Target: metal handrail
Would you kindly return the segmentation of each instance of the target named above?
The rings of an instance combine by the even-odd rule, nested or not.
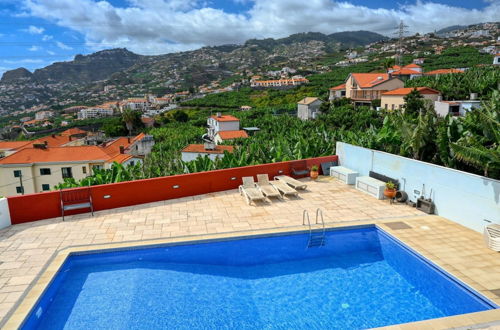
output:
[[[303,212],[303,225],[305,225],[305,221],[307,217],[307,220],[309,228],[310,235],[310,237],[312,233],[312,229],[309,216],[308,211],[304,209]]]
[[[324,221],[323,214],[322,210],[319,208],[317,208],[316,213],[316,224],[318,224],[318,220],[320,215],[321,217],[321,221],[323,229],[323,237],[324,239],[326,230]]]

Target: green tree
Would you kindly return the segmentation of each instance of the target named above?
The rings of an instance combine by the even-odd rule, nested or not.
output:
[[[425,110],[425,104],[423,96],[419,93],[415,87],[411,92],[404,97],[404,113],[410,116],[416,116]]]

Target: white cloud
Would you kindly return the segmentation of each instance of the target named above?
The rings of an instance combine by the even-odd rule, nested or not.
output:
[[[320,0],[255,0],[248,12],[239,14],[229,13],[219,9],[201,6],[201,2],[194,0],[128,0],[129,7],[115,7],[107,1],[80,0],[78,6],[74,6],[74,0],[24,0],[24,9],[34,16],[49,20],[61,26],[67,27],[82,34],[88,46],[94,50],[115,47],[125,47],[140,54],[154,54],[192,49],[205,45],[216,45],[228,43],[239,43],[251,38],[284,37],[293,33],[311,31],[327,33],[350,30],[368,30],[392,36],[396,26],[402,18],[408,26],[411,32],[428,32],[452,25],[460,25],[499,20],[500,14],[500,0],[488,0],[487,5],[484,9],[467,9],[421,0],[393,9],[374,9],[352,4],[346,1]]]
[[[56,41],[56,43],[57,47],[58,47],[65,50],[69,50],[73,49],[73,48],[59,41]]]
[[[47,49],[47,53],[50,55],[55,55],[56,53],[52,51],[48,50]]]
[[[46,30],[42,27],[38,27],[31,25],[30,25],[28,29],[22,30],[31,34],[41,34]]]
[[[34,51],[32,52],[40,50],[41,48],[37,46],[34,45],[29,48],[27,49],[30,51]]]
[[[22,59],[18,60],[2,60],[2,62],[9,64],[33,64],[44,63],[44,61],[40,59]]]
[[[54,38],[52,37],[54,36],[48,35],[43,35],[42,37],[42,41],[48,41]]]

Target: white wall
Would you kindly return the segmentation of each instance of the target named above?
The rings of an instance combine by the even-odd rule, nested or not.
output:
[[[500,225],[500,181],[415,160],[379,151],[358,147],[337,141],[336,153],[339,157],[339,164],[357,171],[363,176],[368,175],[370,170],[399,180],[400,184],[400,189],[406,191],[411,201],[415,201],[420,195],[416,192],[424,193],[425,198],[431,197],[436,205],[436,214],[444,217],[477,231],[482,232],[484,226],[488,224],[487,220]],[[422,190],[425,183],[425,191]],[[432,188],[432,196],[429,195]]]
[[[9,209],[8,205],[7,198],[0,198],[0,229],[6,228],[7,227],[11,225],[11,222]]]

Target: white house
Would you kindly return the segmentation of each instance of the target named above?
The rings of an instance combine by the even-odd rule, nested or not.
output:
[[[53,117],[54,116],[54,112],[52,111],[40,111],[35,114],[35,120],[45,120]]]
[[[319,108],[323,101],[316,97],[307,97],[298,102],[297,114],[298,118],[302,119],[303,120],[315,119],[320,112]]]
[[[214,138],[216,134],[220,131],[238,131],[240,128],[240,123],[239,119],[231,115],[223,115],[220,113],[216,113],[218,114],[212,116],[207,119],[208,135],[212,138]]]
[[[460,101],[435,101],[434,104],[435,110],[438,115],[443,117],[449,114],[455,116],[465,116],[466,112],[470,111],[474,108],[479,108],[482,102],[478,100],[462,100]]]

